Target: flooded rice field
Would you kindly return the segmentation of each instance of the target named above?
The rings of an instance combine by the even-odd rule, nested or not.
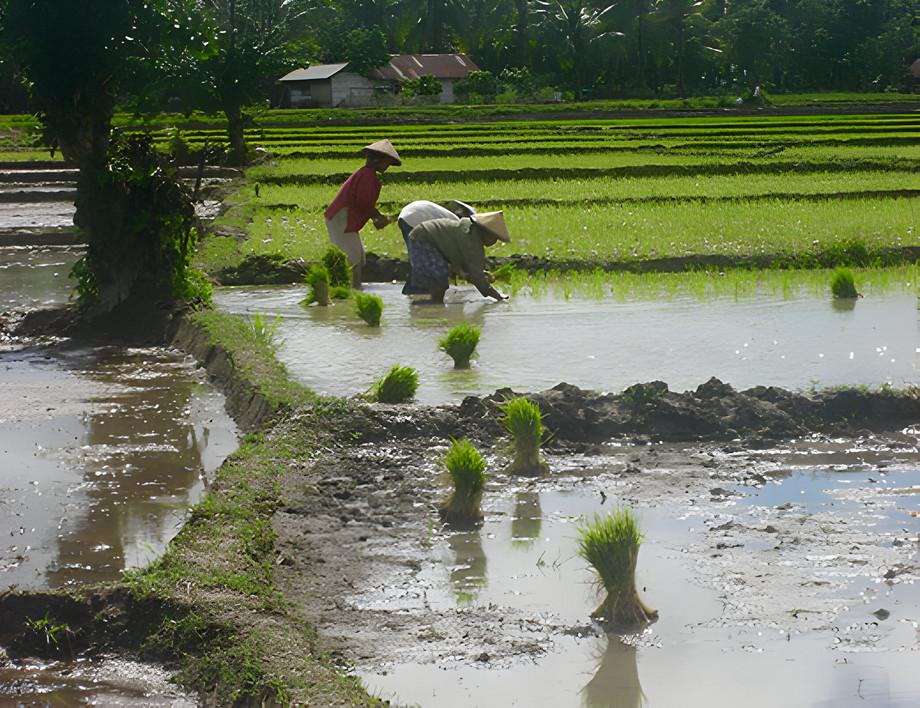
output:
[[[846,442],[816,439],[754,452],[725,447],[646,450],[615,446],[598,456],[550,456],[552,476],[536,481],[508,479],[499,472],[488,484],[484,526],[474,531],[422,533],[413,550],[378,547],[368,552],[369,562],[396,557],[391,573],[377,573],[366,586],[344,599],[393,631],[377,651],[367,649],[358,673],[372,692],[399,705],[446,706],[748,706],[752,708],[880,706],[904,708],[920,704],[920,678],[915,669],[920,652],[920,460],[915,431],[886,441],[874,438]],[[591,514],[608,512],[621,502],[637,511],[645,538],[639,555],[638,586],[647,604],[660,612],[660,619],[639,635],[605,635],[588,617],[601,598],[592,575],[577,554],[577,527]],[[402,615],[420,621],[401,636]],[[434,614],[433,627],[420,620]]]
[[[66,303],[73,289],[73,282],[68,276],[73,264],[78,257],[78,252],[72,249],[47,248],[43,249],[13,248],[0,248],[0,312],[50,307]]]
[[[370,284],[366,290],[383,298],[385,305],[381,328],[370,328],[355,315],[351,302],[326,307],[301,307],[305,288],[292,286],[221,288],[214,297],[218,308],[239,314],[266,313],[279,316],[280,357],[295,377],[320,392],[347,396],[365,391],[396,362],[419,370],[418,400],[422,403],[440,403],[509,386],[518,391],[541,391],[562,381],[593,390],[618,391],[637,382],[663,380],[676,392],[693,388],[713,376],[738,388],[769,384],[794,389],[840,385],[905,386],[917,381],[920,370],[920,332],[917,325],[917,298],[913,292],[897,292],[861,299],[850,309],[835,308],[829,298],[761,296],[739,299],[715,297],[704,301],[692,298],[616,300],[517,296],[502,304],[482,299],[474,289],[450,290],[447,305],[411,304],[396,285]],[[473,369],[455,372],[449,357],[438,350],[437,341],[462,320],[482,328],[482,337]]]

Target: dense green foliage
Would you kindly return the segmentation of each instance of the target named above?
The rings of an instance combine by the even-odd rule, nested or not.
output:
[[[464,322],[453,327],[439,342],[439,348],[446,353],[453,359],[455,368],[461,369],[470,367],[470,360],[480,340],[480,328]]]
[[[482,493],[486,478],[486,461],[479,452],[467,439],[453,440],[451,446],[445,455],[444,461],[453,482],[453,491],[441,507],[442,517],[450,523],[458,524],[473,523],[482,519],[480,505]]]

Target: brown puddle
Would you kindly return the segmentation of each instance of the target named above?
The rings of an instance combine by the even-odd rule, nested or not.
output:
[[[715,298],[702,302],[692,297],[661,300],[565,299],[551,295],[536,297],[518,295],[503,304],[485,300],[470,288],[451,289],[447,305],[411,304],[396,285],[368,284],[366,291],[380,296],[385,304],[381,328],[370,328],[354,315],[352,303],[341,302],[327,308],[300,306],[306,288],[293,286],[222,288],[214,296],[218,308],[238,314],[265,313],[282,317],[277,330],[284,341],[278,354],[294,376],[318,392],[348,396],[365,391],[396,362],[420,371],[419,403],[434,404],[492,392],[507,385],[518,391],[542,391],[563,381],[591,390],[618,391],[637,382],[663,380],[675,391],[690,390],[714,376],[738,389],[759,385],[801,390],[813,385],[910,385],[920,377],[920,335],[918,331],[916,295],[908,291],[864,298],[848,311],[836,311],[830,300],[759,295],[741,299]],[[463,321],[481,327],[481,340],[472,369],[455,372],[447,355],[439,351],[437,343],[451,326]]]
[[[620,475],[624,449],[605,463],[589,458],[551,458],[555,474],[542,482],[497,484],[486,498],[484,527],[472,532],[434,532],[429,560],[401,586],[375,583],[345,600],[368,611],[458,613],[471,627],[496,613],[506,616],[484,645],[460,642],[448,650],[422,628],[415,646],[387,646],[387,655],[357,668],[370,691],[399,705],[442,706],[718,706],[903,707],[920,705],[920,629],[920,521],[911,512],[920,507],[920,454],[913,434],[893,443],[872,439],[850,442],[812,440],[754,453],[723,448],[677,453],[707,463],[688,477],[667,466]],[[610,510],[620,501],[637,511],[645,538],[640,554],[637,581],[645,601],[660,612],[660,620],[638,636],[606,635],[588,619],[599,599],[593,576],[576,553],[577,526],[585,516]],[[754,469],[764,482],[753,487],[730,483],[731,472],[717,485],[707,479],[714,460],[716,468]],[[534,623],[542,651],[506,650]]]

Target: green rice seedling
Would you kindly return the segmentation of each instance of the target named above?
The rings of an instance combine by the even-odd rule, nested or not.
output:
[[[309,287],[307,296],[303,302],[307,304],[314,302],[321,306],[327,306],[330,304],[329,291],[329,272],[327,266],[320,264],[314,264],[306,274],[305,280]]]
[[[480,328],[465,323],[461,323],[452,328],[444,338],[439,341],[439,348],[450,356],[454,361],[454,367],[458,369],[470,368],[470,360],[480,340]]]
[[[835,299],[854,299],[860,296],[856,288],[854,274],[849,268],[838,268],[833,271],[831,279],[831,291]]]
[[[503,414],[501,421],[508,433],[512,436],[514,449],[514,458],[507,471],[512,474],[535,475],[548,471],[548,466],[539,453],[544,430],[541,411],[537,404],[523,397],[516,397],[499,405]]]
[[[352,282],[351,273],[351,267],[348,261],[347,255],[340,249],[331,245],[325,252],[322,257],[322,264],[328,269],[330,286],[335,287],[350,287]]]
[[[378,402],[385,403],[402,403],[411,401],[414,397],[418,386],[418,372],[410,367],[404,367],[397,364],[381,379],[372,387],[372,398]]]
[[[378,296],[355,291],[355,305],[357,314],[369,325],[373,327],[379,327],[383,306],[383,300]]]
[[[277,330],[281,321],[281,317],[276,315],[273,319],[269,319],[268,315],[260,313],[254,313],[251,317],[246,320],[248,328],[248,334],[254,342],[261,344],[271,349],[275,349],[281,342],[277,334]]]
[[[453,481],[454,490],[440,508],[441,517],[445,522],[455,525],[471,525],[483,520],[480,505],[485,478],[486,463],[480,452],[464,437],[459,440],[453,439],[451,446],[444,458],[445,463]]]
[[[330,286],[330,298],[338,300],[346,300],[350,298],[352,292],[350,287],[346,286]]]
[[[639,596],[636,587],[635,575],[638,553],[642,538],[635,516],[627,508],[617,508],[613,514],[605,516],[595,514],[594,518],[579,529],[579,541],[578,554],[596,571],[607,594],[600,606],[591,614],[593,618],[614,630],[632,631],[657,619],[658,613],[645,605]]]

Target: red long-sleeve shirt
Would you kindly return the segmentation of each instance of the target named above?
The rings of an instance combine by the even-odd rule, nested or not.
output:
[[[325,218],[330,219],[344,207],[349,207],[346,229],[347,234],[359,231],[375,213],[377,200],[381,189],[381,182],[377,173],[372,167],[364,166],[353,173],[345,182],[330,205],[325,212]]]

